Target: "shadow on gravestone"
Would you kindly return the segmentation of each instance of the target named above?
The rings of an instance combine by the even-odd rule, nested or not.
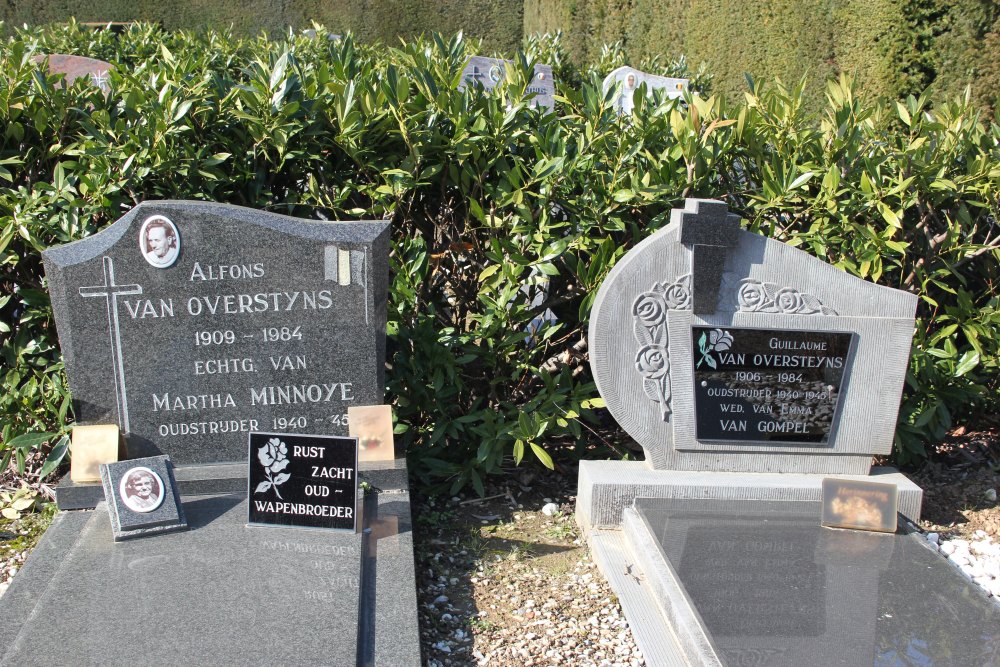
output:
[[[990,664],[1000,648],[1000,609],[955,568],[934,551],[911,525],[896,534],[832,529],[819,525],[819,502],[667,499],[640,499],[626,512],[625,531],[636,576],[647,577],[676,636],[685,665],[765,665],[769,667],[797,667],[801,665],[943,664],[952,665]],[[656,655],[669,641],[640,632],[644,655]],[[636,603],[636,590],[624,592],[626,606]]]

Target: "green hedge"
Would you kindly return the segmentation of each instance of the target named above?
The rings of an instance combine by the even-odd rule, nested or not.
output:
[[[237,34],[252,35],[262,30],[274,35],[284,33],[290,26],[297,29],[309,28],[315,22],[328,26],[332,32],[340,34],[350,31],[361,41],[382,41],[392,44],[400,37],[411,37],[423,33],[464,31],[467,36],[482,39],[487,49],[511,51],[520,44],[523,26],[521,3],[498,0],[369,0],[363,2],[343,0],[176,0],[169,2],[154,0],[18,0],[0,4],[0,19],[10,28],[26,24],[34,26],[67,21],[71,16],[82,22],[107,22],[144,21],[157,22],[167,29],[233,29]]]
[[[842,72],[854,74],[860,90],[871,97],[905,97],[933,84],[941,96],[955,96],[971,84],[974,103],[989,111],[997,106],[1000,85],[1000,3],[987,0],[678,0],[525,0],[524,34],[565,31],[569,49],[580,63],[593,62],[605,42],[621,41],[630,59],[638,63],[659,55],[673,59],[682,54],[696,64],[704,62],[715,75],[718,89],[731,95],[743,95],[745,71],[757,77],[778,78],[792,85],[806,75],[815,83]],[[807,96],[810,108],[819,109],[825,101],[820,85]]]
[[[803,113],[803,91],[762,85],[731,106],[714,97],[678,102],[637,99],[635,116],[619,119],[600,82],[621,53],[606,50],[599,65],[574,70],[558,41],[532,40],[495,96],[455,89],[471,47],[460,39],[409,42],[395,48],[299,37],[270,40],[133,27],[120,36],[68,27],[24,32],[0,46],[0,368],[5,390],[0,396],[2,449],[22,455],[56,436],[16,438],[24,433],[60,433],[72,417],[39,256],[43,248],[93,234],[146,198],[184,198],[221,201],[315,219],[390,218],[394,228],[388,333],[391,353],[387,393],[417,474],[461,488],[526,457],[548,465],[589,452],[593,444],[628,442],[600,406],[587,362],[585,335],[593,296],[609,270],[632,246],[665,224],[684,197],[720,197],[743,216],[749,229],[785,240],[865,279],[913,291],[921,297],[915,344],[897,436],[901,456],[920,456],[924,444],[973,412],[1000,408],[997,217],[1000,212],[1000,125],[984,123],[967,102],[952,101],[862,104],[846,79],[828,84],[829,103],[818,118]],[[75,53],[119,62],[106,97],[82,80],[67,90],[39,72],[30,56],[46,52]],[[545,114],[519,101],[538,53],[559,70],[557,113]],[[524,332],[546,306],[559,318],[530,338]],[[542,307],[531,306],[531,293],[547,281],[549,297]]]

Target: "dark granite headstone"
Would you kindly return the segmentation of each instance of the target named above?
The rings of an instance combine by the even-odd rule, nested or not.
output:
[[[357,525],[358,504],[358,438],[352,437],[301,435],[282,433],[251,433],[249,437],[249,524],[335,529],[354,531]]]
[[[77,79],[83,77],[89,78],[92,84],[100,88],[107,94],[110,90],[108,83],[108,74],[110,70],[114,69],[114,65],[104,61],[75,55],[56,54],[34,56],[33,61],[40,63],[47,63],[48,72],[53,74],[60,73],[65,75],[65,84],[70,85]]]
[[[171,463],[166,455],[100,465],[100,472],[115,542],[130,538],[187,529],[187,523],[181,503]]]
[[[459,89],[478,86],[487,91],[491,91],[506,77],[506,69],[513,64],[508,61],[480,56],[474,56],[469,59],[462,73]],[[554,107],[555,88],[551,65],[535,64],[532,79],[528,84],[525,90],[525,96],[533,96],[529,103],[531,107],[541,106],[551,111]]]
[[[312,222],[261,211],[210,203],[164,201],[143,203],[97,235],[43,252],[48,283],[78,421],[119,424],[126,437],[130,458],[166,454],[177,464],[246,462],[248,432],[263,431],[348,435],[347,406],[383,402],[389,225],[385,222]]]

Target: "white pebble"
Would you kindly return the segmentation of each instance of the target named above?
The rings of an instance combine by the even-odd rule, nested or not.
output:
[[[990,502],[997,502],[997,493],[996,489],[991,488],[984,493],[984,497]]]
[[[927,541],[933,544],[939,544],[939,533],[927,533],[926,537]]]
[[[551,502],[544,505],[541,511],[544,515],[549,516],[554,516],[559,510],[559,506],[556,504]]]
[[[968,574],[971,578],[976,579],[984,576],[984,572],[981,565],[977,562],[971,562],[965,567],[969,568],[967,570]]]
[[[947,555],[955,554],[956,548],[954,542],[945,542],[940,544],[940,548],[941,552]]]
[[[970,545],[970,549],[971,553],[978,555],[986,555],[989,551],[990,543],[985,541],[980,541],[974,542]]]

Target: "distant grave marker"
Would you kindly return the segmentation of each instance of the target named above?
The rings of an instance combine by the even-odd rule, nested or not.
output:
[[[688,89],[690,80],[661,76],[647,73],[628,66],[623,66],[614,70],[604,79],[603,88],[605,94],[615,86],[620,86],[620,93],[615,102],[615,106],[621,115],[631,115],[633,108],[633,92],[645,83],[648,96],[652,96],[653,90],[664,91],[669,99],[680,99]]]
[[[510,61],[480,56],[473,56],[469,60],[462,72],[462,77],[458,87],[461,90],[478,85],[487,91],[491,91],[506,77],[506,69],[512,65]],[[549,110],[554,109],[555,86],[551,66],[542,64],[535,64],[532,78],[525,90],[525,95],[534,95],[530,103],[531,107],[542,106]]]
[[[104,61],[75,55],[56,54],[33,56],[33,61],[37,63],[47,63],[49,74],[65,74],[65,85],[71,85],[79,78],[86,77],[106,94],[110,91],[108,75],[110,71],[114,69],[114,65]]]

